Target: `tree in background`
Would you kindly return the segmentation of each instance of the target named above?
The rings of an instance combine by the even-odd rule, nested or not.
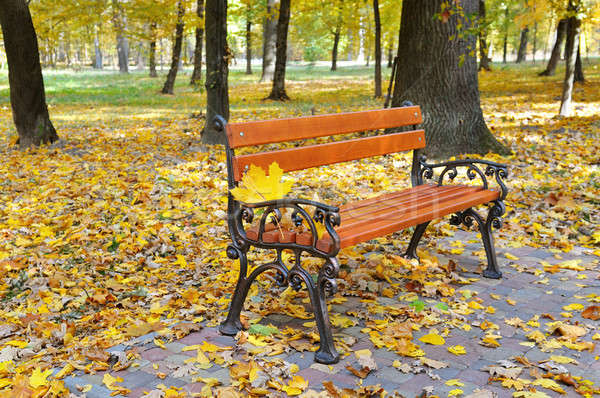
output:
[[[275,68],[276,47],[277,35],[277,16],[279,1],[277,0],[266,0],[266,14],[263,20],[263,52],[262,73],[260,82],[271,81],[273,80]]]
[[[127,20],[124,11],[119,2],[119,0],[112,0],[113,24],[116,36],[119,71],[122,73],[128,73],[129,47],[129,43],[125,33]]]
[[[563,44],[566,36],[566,32],[567,28],[568,20],[562,17],[557,24],[556,33],[556,37],[554,45],[549,59],[545,70],[539,73],[540,76],[550,76],[554,75],[557,66],[561,56]]]
[[[374,78],[375,84],[375,92],[374,96],[378,98],[382,97],[382,85],[381,64],[382,60],[381,43],[381,23],[379,5],[379,0],[373,0],[373,1],[375,32],[375,74]]]
[[[37,37],[27,3],[23,0],[4,0],[0,6],[0,19],[9,71],[10,98],[14,122],[19,136],[18,143],[21,148],[27,148],[58,140],[58,136],[49,117],[45,96],[45,90],[39,56]]]
[[[567,12],[568,16],[566,46],[566,64],[565,77],[563,85],[559,115],[564,116],[571,116],[572,110],[572,95],[575,76],[575,67],[577,55],[575,49],[579,47],[579,40],[581,28],[581,20],[578,14],[582,6],[579,0],[569,0]]]
[[[195,39],[194,60],[194,64],[190,82],[190,85],[197,86],[201,83],[202,79],[202,63],[203,53],[204,31],[204,0],[197,0],[196,10],[196,14],[199,20],[200,20],[198,24],[195,29]]]
[[[177,21],[173,45],[171,66],[161,92],[164,94],[173,94],[174,85],[178,70],[180,61],[183,38],[184,25],[185,5],[184,0],[178,0],[177,7]]]
[[[529,32],[529,28],[530,27],[526,26],[521,30],[520,41],[520,42],[517,55],[516,63],[520,63],[526,60],[527,49]]]
[[[291,0],[281,0],[280,4],[277,28],[277,34],[276,57],[274,78],[271,92],[267,99],[286,101],[290,99],[287,94],[285,88],[285,77],[287,58],[287,42],[291,5]]]
[[[443,0],[428,1],[424,3],[420,0],[403,0],[398,50],[399,60],[392,105],[399,106],[407,100],[420,105],[424,116],[423,125],[427,135],[427,154],[436,157],[448,157],[463,153],[485,153],[492,151],[506,154],[508,150],[493,137],[485,123],[480,105],[476,58],[469,53],[474,54],[476,39],[475,35],[462,33],[457,28],[458,24],[472,24],[466,16],[478,14],[478,0],[466,0],[461,2],[462,8],[457,12],[451,12],[447,9]],[[440,18],[433,18],[440,14]]]
[[[228,72],[228,64],[230,56],[229,49],[227,43],[227,0],[206,0],[205,13],[206,17],[205,21],[206,37],[206,78],[205,85],[207,93],[207,102],[206,123],[202,135],[202,142],[208,144],[225,144],[225,137],[219,131],[215,129],[213,124],[215,115],[219,115],[229,120]]]
[[[479,19],[478,17],[479,31],[478,35],[479,37],[479,51],[480,57],[479,70],[484,70],[489,71],[491,70],[489,54],[489,50],[487,38],[489,26],[489,22],[486,17],[486,8],[484,0],[479,0]]]

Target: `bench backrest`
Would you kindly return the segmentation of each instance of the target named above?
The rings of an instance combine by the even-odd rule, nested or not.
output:
[[[261,145],[358,132],[416,125],[422,122],[421,110],[417,105],[398,108],[282,119],[236,123],[228,123],[225,128],[230,149],[248,146]],[[292,171],[403,151],[425,148],[425,135],[422,129],[320,144],[309,145],[232,157],[233,179],[238,182],[251,163],[266,170],[272,162],[277,162],[284,171]]]

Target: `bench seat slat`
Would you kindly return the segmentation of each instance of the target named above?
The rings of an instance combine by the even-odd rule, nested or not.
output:
[[[290,141],[357,132],[415,125],[422,123],[421,111],[419,106],[411,106],[407,107],[377,110],[312,116],[293,118],[237,123],[228,123],[226,130],[230,147],[232,148]]]
[[[344,228],[344,215],[341,214],[342,221],[341,225],[338,229],[340,240],[341,248],[348,247],[378,237],[384,236],[388,234],[460,211],[466,210],[468,208],[493,201],[499,198],[500,192],[493,190],[485,190],[481,188],[474,190],[474,187],[470,187],[464,186],[464,191],[462,195],[456,196],[452,196],[448,199],[439,201],[435,199],[435,196],[431,196],[429,203],[424,202],[415,210],[407,212],[402,211],[400,206],[386,218],[366,220],[349,228]]]
[[[236,181],[240,180],[246,168],[253,164],[267,170],[271,163],[277,162],[284,171],[292,171],[371,157],[425,147],[425,138],[424,129],[377,136],[307,146],[238,156],[234,157],[233,164],[234,177]]]

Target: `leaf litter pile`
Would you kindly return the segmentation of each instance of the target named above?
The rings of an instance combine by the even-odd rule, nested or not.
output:
[[[0,116],[3,140],[0,177],[0,395],[27,397],[69,395],[62,379],[75,372],[102,374],[102,384],[116,395],[127,395],[130,391],[121,385],[120,371],[141,365],[140,344],[161,349],[191,333],[217,326],[224,318],[237,276],[237,264],[226,257],[226,171],[223,151],[200,146],[198,134],[203,122],[191,119],[158,120],[132,125],[124,121],[62,130],[62,143],[27,153],[12,150],[6,137],[12,128],[10,112],[4,107]],[[425,356],[424,345],[441,346],[456,357],[467,354],[467,347],[445,343],[458,330],[482,329],[479,344],[494,349],[502,346],[500,327],[485,318],[494,312],[497,299],[518,305],[511,297],[480,298],[467,288],[479,275],[458,273],[462,264],[438,261],[437,254],[457,254],[459,261],[465,245],[455,240],[452,250],[436,246],[436,237],[452,237],[456,230],[443,221],[431,226],[421,252],[421,264],[400,258],[410,236],[409,230],[341,251],[340,291],[328,301],[338,350],[351,360],[344,369],[358,381],[355,389],[344,389],[324,380],[322,393],[310,390],[297,365],[286,361],[287,356],[300,351],[311,357],[319,339],[306,292],[277,288],[268,273],[252,286],[241,320],[248,329],[238,334],[232,347],[205,342],[182,348],[190,358],[168,370],[152,365],[157,378],[182,377],[204,384],[200,396],[282,395],[331,396],[385,396],[380,386],[364,386],[359,382],[378,369],[370,350],[352,348],[360,340],[370,340],[374,346],[398,354],[392,365],[401,373],[426,373],[432,377],[449,363]],[[513,156],[486,156],[511,165],[505,226],[495,234],[511,267],[520,272],[535,274],[542,283],[552,274],[576,275],[582,284],[598,285],[600,197],[600,86],[594,79],[576,89],[576,118],[554,119],[559,80],[526,81],[515,72],[505,71],[482,75],[483,110],[492,131],[513,149]],[[576,353],[593,350],[599,337],[600,295],[592,294],[571,299],[555,315],[542,313],[530,319],[508,318],[504,322],[522,331],[523,345],[539,347],[549,359],[535,362],[524,357],[506,358],[486,367],[491,385],[502,386],[515,397],[546,397],[550,391],[571,395],[591,396],[600,391],[600,383],[571,374],[565,364],[577,364]],[[406,153],[368,161],[360,161],[294,173],[293,195],[335,204],[406,187],[410,159]],[[316,84],[317,90],[306,94],[308,100],[321,102],[320,113],[361,109],[334,101],[364,94],[368,84],[345,85],[332,81]],[[534,267],[522,265],[509,250],[525,246],[541,248],[556,256]],[[232,120],[292,116],[300,113],[289,108],[233,112]],[[251,84],[234,89],[232,102],[261,103]],[[160,383],[147,389],[150,396],[187,396],[184,390]],[[577,246],[598,259],[589,263],[559,259]],[[228,369],[232,385],[222,385],[218,378],[200,376],[203,370]],[[451,379],[449,396],[464,396],[460,379]],[[285,315],[290,321],[275,325],[263,320],[271,314]],[[267,262],[268,252],[251,252],[250,261]],[[313,273],[321,262],[307,257],[305,264]],[[56,115],[72,111],[59,106],[51,111]],[[359,337],[344,333],[348,328],[360,329]],[[552,354],[557,349],[567,349],[571,356]],[[470,397],[493,396],[482,389]],[[92,385],[77,386],[82,397]],[[301,97],[306,87],[298,85],[295,95]],[[418,339],[412,334],[420,330],[427,332]],[[121,342],[123,349],[106,351]],[[483,266],[484,250],[477,252]],[[433,397],[426,389],[420,396]]]

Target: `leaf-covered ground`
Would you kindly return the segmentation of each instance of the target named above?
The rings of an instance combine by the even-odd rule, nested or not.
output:
[[[11,396],[65,395],[66,391],[60,377],[77,369],[88,372],[117,371],[136,363],[133,350],[116,357],[105,352],[107,348],[153,331],[159,331],[155,344],[160,347],[202,327],[215,326],[223,319],[236,278],[237,266],[223,253],[228,241],[225,222],[226,176],[223,151],[200,145],[199,132],[203,125],[204,94],[185,87],[186,77],[181,78],[174,97],[158,95],[160,82],[141,75],[120,76],[104,73],[49,72],[46,77],[51,116],[62,140],[51,147],[24,153],[11,147],[16,138],[11,118],[6,75],[0,77],[2,97],[0,125],[0,394]],[[507,250],[538,246],[559,256],[579,246],[600,257],[600,72],[598,63],[585,64],[588,82],[575,88],[575,117],[555,119],[561,90],[560,73],[550,78],[536,77],[534,67],[509,68],[480,75],[484,114],[493,133],[514,150],[512,156],[487,158],[511,164],[505,226],[497,233]],[[419,345],[440,343],[441,322],[466,305],[482,305],[454,292],[469,281],[452,270],[462,264],[441,264],[435,257],[438,252],[460,254],[464,249],[459,242],[451,250],[438,247],[434,238],[423,248],[425,260],[420,267],[400,260],[397,253],[382,252],[379,245],[390,240],[404,248],[410,231],[341,252],[343,284],[333,303],[343,303],[347,295],[371,297],[374,290],[387,297],[414,295],[411,305],[387,316],[385,327],[374,322],[361,338],[393,346],[402,367],[402,355],[419,357]],[[381,102],[372,99],[371,71],[365,68],[345,69],[334,75],[320,68],[299,67],[290,69],[288,93],[294,100],[284,104],[262,101],[270,87],[253,83],[257,79],[233,72],[230,89],[233,121],[378,108]],[[409,155],[402,154],[371,161],[362,161],[297,173],[296,194],[312,198],[315,190],[323,202],[338,203],[408,186]],[[256,343],[256,358],[273,352],[263,350],[265,340],[275,348],[301,337],[314,340],[314,332],[291,329],[274,337],[256,323],[271,312],[309,319],[303,294],[286,290],[279,298],[261,291],[272,287],[266,278],[251,291],[245,320],[254,326],[250,333],[238,336],[238,342]],[[302,377],[293,378],[294,367],[280,367],[276,376],[254,362],[229,362],[206,345],[190,365],[200,370],[210,362],[226,366],[239,389],[259,394],[283,391],[291,395],[307,390]],[[600,317],[594,308],[600,297],[593,293],[582,307],[567,308],[555,328],[563,327],[562,338],[551,338],[546,322],[532,321],[532,343],[565,346],[573,350],[594,349],[589,327],[571,322],[569,312],[587,310],[592,317]],[[493,374],[511,394],[552,387],[554,380],[540,374],[533,386],[506,371]],[[575,260],[543,265],[536,275],[595,269]],[[430,323],[434,309],[422,307],[416,294],[440,299],[441,321]],[[561,386],[571,394],[592,394],[599,386],[563,380]],[[430,228],[430,236],[451,236],[455,230],[444,221]],[[411,328],[434,328],[425,340],[411,339]],[[117,393],[127,393],[110,374],[103,383]],[[345,313],[332,316],[339,327],[351,326]],[[352,354],[355,349],[341,340],[340,351]],[[167,386],[156,394],[176,396]],[[515,258],[516,270],[531,272]],[[51,368],[63,368],[63,375],[51,375]],[[380,290],[379,280],[393,282]],[[459,356],[462,347],[447,347]],[[377,253],[366,262],[364,253]],[[359,361],[368,369],[368,358]],[[460,327],[460,316],[452,320]],[[349,175],[356,183],[347,185]]]

